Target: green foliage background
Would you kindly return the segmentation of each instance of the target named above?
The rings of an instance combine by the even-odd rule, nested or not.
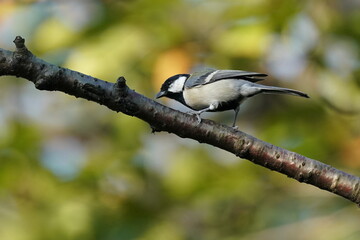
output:
[[[137,239],[141,240],[224,239],[360,239],[359,210],[350,202],[335,195],[295,181],[236,157],[219,149],[164,133],[151,134],[149,126],[140,120],[112,112],[102,106],[57,92],[37,91],[29,81],[12,77],[1,77],[0,86],[0,239],[18,240],[59,239]],[[238,123],[240,129],[268,142],[318,160],[359,176],[360,172],[360,73],[359,69],[360,23],[360,3],[355,0],[242,0],[159,0],[8,1],[0,1],[0,48],[14,49],[12,42],[16,35],[24,36],[29,49],[44,60],[108,81],[115,81],[120,74],[125,76],[130,87],[149,97],[153,97],[164,79],[174,74],[188,72],[195,67],[204,66],[228,69],[238,69],[268,73],[270,77],[263,83],[302,90],[311,96],[310,100],[287,96],[259,96],[246,102],[242,107]],[[211,119],[228,124],[232,122],[233,112],[205,115]],[[184,107],[169,101],[163,103],[186,112]]]

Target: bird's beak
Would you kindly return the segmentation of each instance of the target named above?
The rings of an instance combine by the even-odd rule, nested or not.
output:
[[[166,92],[164,91],[160,91],[160,92],[156,94],[156,97],[157,99],[162,97],[166,95]]]

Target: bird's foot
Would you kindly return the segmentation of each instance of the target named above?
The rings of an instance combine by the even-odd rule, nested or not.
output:
[[[197,125],[199,125],[200,124],[202,120],[200,116],[200,114],[195,113],[195,114],[197,118]]]
[[[197,117],[197,125],[199,125],[200,124],[202,120],[200,116],[200,113],[192,111],[188,111],[187,114],[194,115]]]

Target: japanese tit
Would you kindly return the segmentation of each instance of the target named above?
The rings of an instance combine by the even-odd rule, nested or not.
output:
[[[302,92],[290,89],[271,86],[267,86],[256,83],[266,77],[266,74],[236,70],[225,70],[205,69],[204,71],[187,74],[177,74],[167,79],[163,84],[159,93],[157,93],[156,98],[166,97],[173,99],[194,110],[199,124],[201,121],[200,114],[204,112],[215,112],[229,110],[233,109],[235,112],[235,116],[232,127],[236,127],[235,126],[240,104],[246,99],[261,93],[274,94],[286,94],[309,98],[308,95]]]

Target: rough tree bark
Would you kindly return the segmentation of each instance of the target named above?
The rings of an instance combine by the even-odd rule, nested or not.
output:
[[[341,171],[323,163],[272,145],[240,131],[214,122],[210,120],[204,120],[198,126],[196,117],[166,107],[128,88],[125,81],[124,77],[120,77],[116,83],[111,83],[71,70],[50,64],[36,57],[26,48],[24,39],[18,36],[14,41],[16,48],[14,52],[0,49],[0,76],[11,75],[24,78],[34,83],[36,88],[40,90],[59,91],[78,97],[90,100],[106,106],[112,110],[139,118],[150,124],[154,131],[166,131],[177,135],[183,138],[190,138],[202,143],[206,143],[228,151],[239,157],[246,159],[272,170],[277,171],[297,180],[331,192],[348,199],[360,206],[360,178]]]

